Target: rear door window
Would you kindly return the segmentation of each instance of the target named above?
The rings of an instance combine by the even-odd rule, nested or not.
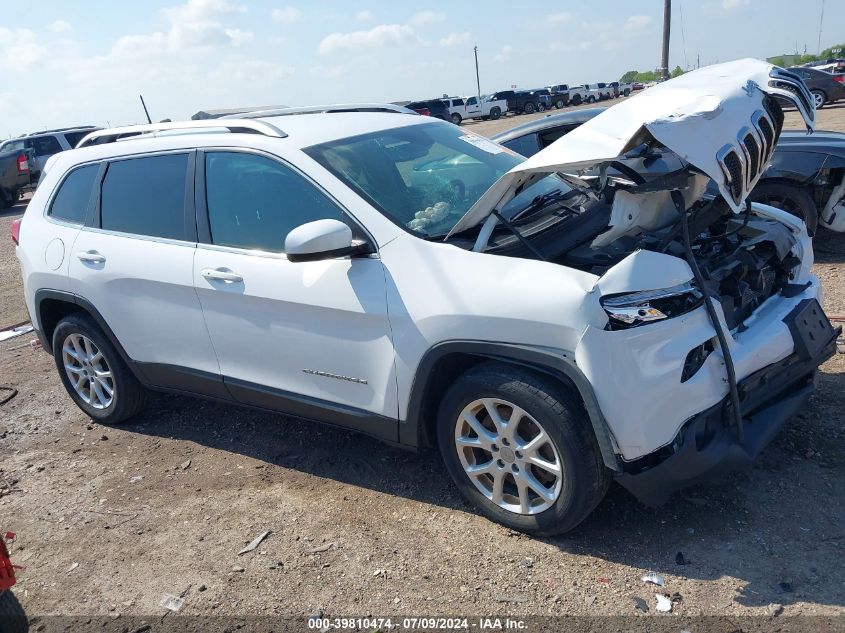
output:
[[[49,215],[58,219],[75,224],[84,224],[88,212],[92,190],[100,168],[99,164],[94,164],[81,167],[71,171],[62,183],[50,207]]]
[[[45,156],[50,156],[62,151],[62,148],[58,140],[53,136],[45,136],[43,137],[34,137],[29,140],[36,156],[40,157]]]
[[[167,154],[110,162],[102,187],[101,202],[101,228],[109,230],[154,237],[183,240],[194,238],[187,235],[185,206],[187,179],[188,154]]]

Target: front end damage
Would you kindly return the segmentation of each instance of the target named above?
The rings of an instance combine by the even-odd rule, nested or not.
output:
[[[775,95],[792,100],[811,131],[815,122],[810,95],[797,76],[759,61],[743,60],[699,70],[651,89],[603,113],[512,170],[487,192],[452,232],[480,225],[473,249],[518,257],[533,256],[598,275],[587,301],[597,303],[607,319],[586,324],[575,352],[577,364],[592,386],[614,446],[615,460],[605,459],[622,484],[647,503],[660,503],[677,489],[711,475],[750,463],[812,393],[817,367],[834,353],[836,333],[819,305],[821,290],[812,270],[812,245],[802,221],[778,209],[745,201],[769,164],[784,121]],[[556,219],[512,216],[509,223],[495,210],[552,173],[573,187],[555,209]],[[704,193],[712,181],[721,193],[715,200]],[[495,230],[501,221],[519,240]]]

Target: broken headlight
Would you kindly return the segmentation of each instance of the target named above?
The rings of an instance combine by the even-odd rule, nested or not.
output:
[[[614,330],[625,329],[682,315],[702,305],[704,295],[689,282],[671,288],[610,295],[601,298],[601,304],[610,319],[608,329]]]

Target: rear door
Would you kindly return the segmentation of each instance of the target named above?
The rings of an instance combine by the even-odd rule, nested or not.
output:
[[[35,163],[34,170],[40,173],[50,156],[62,151],[64,149],[58,140],[54,135],[41,136],[31,137],[26,139],[26,146],[33,150]]]
[[[196,249],[196,230],[193,205],[195,152],[178,151],[114,160],[102,166],[94,220],[79,232],[70,257],[70,274],[73,291],[91,303],[100,313],[132,360],[137,361],[151,382],[161,386],[181,388],[219,395],[219,369],[193,285],[193,260]]]

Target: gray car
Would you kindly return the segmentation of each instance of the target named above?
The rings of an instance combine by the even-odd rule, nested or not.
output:
[[[78,127],[63,128],[28,134],[20,137],[8,140],[0,144],[0,152],[17,149],[32,149],[33,163],[30,167],[34,181],[38,178],[47,160],[53,155],[59,152],[73,149],[82,138],[93,131],[100,129],[94,126],[76,126]]]

